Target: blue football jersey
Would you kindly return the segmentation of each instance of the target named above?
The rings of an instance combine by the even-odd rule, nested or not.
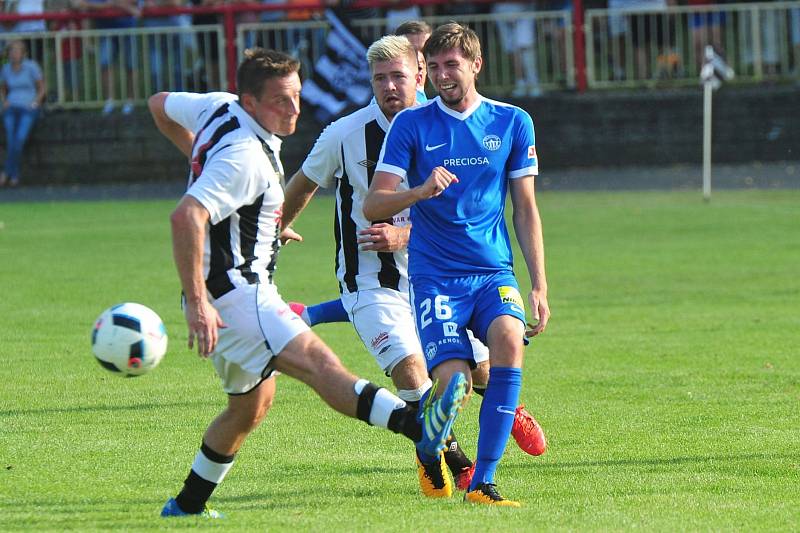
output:
[[[480,97],[470,109],[460,113],[445,106],[438,97],[420,106],[402,111],[394,119],[387,134],[376,170],[390,172],[406,180],[409,187],[421,186],[436,166],[444,166],[460,180],[450,185],[441,195],[415,204],[411,210],[412,231],[409,246],[409,275],[460,276],[510,270],[513,261],[508,231],[504,219],[505,201],[509,180],[538,174],[538,162],[535,148],[533,122],[529,114],[518,107]]]

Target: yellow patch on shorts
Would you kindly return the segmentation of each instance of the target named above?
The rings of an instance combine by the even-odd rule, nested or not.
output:
[[[516,288],[512,286],[498,286],[499,295],[503,304],[514,304],[523,309],[524,309],[524,305],[520,294]]]

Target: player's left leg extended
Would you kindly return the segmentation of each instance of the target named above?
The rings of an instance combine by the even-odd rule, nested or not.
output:
[[[299,315],[308,326],[312,327],[318,324],[326,323],[345,322],[349,322],[350,318],[340,299],[336,299],[309,306],[299,302],[287,302],[292,311]]]

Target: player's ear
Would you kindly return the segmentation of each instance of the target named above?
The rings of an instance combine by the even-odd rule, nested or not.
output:
[[[255,113],[256,103],[256,98],[251,94],[247,93],[243,93],[240,100],[240,104],[245,111],[252,115]]]
[[[476,76],[480,71],[482,67],[482,56],[477,56],[473,63],[473,71]]]

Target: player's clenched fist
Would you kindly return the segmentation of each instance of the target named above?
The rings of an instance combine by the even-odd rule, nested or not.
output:
[[[458,179],[455,174],[452,173],[445,168],[437,165],[433,170],[425,182],[420,187],[421,199],[426,199],[438,196],[448,187],[453,183],[457,183]]]

